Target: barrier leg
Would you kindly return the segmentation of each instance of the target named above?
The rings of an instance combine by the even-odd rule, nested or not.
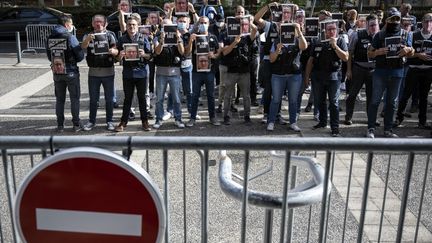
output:
[[[19,31],[18,31],[16,32],[15,33],[16,40],[17,56],[17,63],[15,64],[20,64],[21,62],[21,50],[20,35]]]

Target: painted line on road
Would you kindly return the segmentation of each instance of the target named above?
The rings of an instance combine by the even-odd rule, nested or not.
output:
[[[105,234],[114,235],[137,236],[142,236],[142,216],[135,214],[107,213],[83,211],[49,209],[37,208],[36,212],[37,230],[43,230],[60,231],[67,232],[86,233]]]
[[[17,105],[34,94],[38,92],[47,86],[53,83],[53,76],[51,70],[46,73],[36,78],[29,82],[22,85],[0,97],[0,110],[9,109]]]

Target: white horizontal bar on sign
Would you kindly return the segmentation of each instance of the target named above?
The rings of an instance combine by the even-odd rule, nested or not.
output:
[[[138,236],[139,238],[142,234],[142,216],[134,214],[106,213],[82,211],[49,209],[36,208],[36,220],[38,230],[45,230],[58,231],[82,233],[107,234],[112,235]]]

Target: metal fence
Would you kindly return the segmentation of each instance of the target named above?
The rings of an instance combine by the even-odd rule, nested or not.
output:
[[[41,49],[46,49],[46,46],[47,40],[52,31],[56,25],[54,24],[30,24],[26,26],[27,48],[22,52],[28,52],[32,51],[36,53],[36,50]]]
[[[19,184],[32,167],[45,157],[65,148],[83,146],[93,146],[119,152],[132,161],[140,164],[160,187],[167,216],[165,242],[345,242],[432,242],[432,209],[422,206],[432,202],[432,181],[428,176],[431,171],[429,164],[432,139],[382,139],[342,138],[338,139],[321,138],[211,137],[55,137],[0,137],[0,145],[2,160],[0,175],[0,242],[20,242],[13,225],[12,208],[13,198]],[[319,194],[319,198],[304,198],[300,192],[317,188],[314,195]],[[298,159],[310,162],[310,169],[296,163]],[[296,204],[292,199],[296,197],[304,203]],[[226,187],[227,179],[236,187]],[[390,228],[395,234],[389,236]],[[214,165],[219,162],[219,170]]]

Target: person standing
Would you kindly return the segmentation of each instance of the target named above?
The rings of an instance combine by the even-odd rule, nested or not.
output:
[[[165,32],[161,32],[159,37],[154,39],[155,51],[154,61],[156,65],[156,91],[157,95],[156,112],[156,120],[152,128],[159,129],[163,123],[164,107],[163,109],[164,95],[168,85],[169,85],[173,103],[173,109],[175,121],[175,125],[179,128],[184,128],[185,126],[181,119],[181,107],[180,96],[181,74],[180,70],[181,62],[181,58],[184,54],[184,47],[182,38],[180,33],[177,29],[176,35],[178,44],[174,45],[165,46]],[[164,19],[162,24],[167,25],[172,24],[171,19]]]
[[[244,108],[244,120],[247,124],[251,123],[250,114],[251,103],[250,94],[250,83],[249,66],[253,42],[256,36],[257,27],[251,22],[249,18],[241,18],[241,25],[251,25],[251,34],[245,36],[239,35],[234,38],[227,38],[224,42],[223,55],[225,56],[225,60],[230,60],[230,63],[225,63],[228,67],[225,83],[224,110],[223,108],[224,118],[224,125],[231,125],[229,113],[231,105],[231,99],[235,91],[235,85],[238,84],[242,93]],[[238,5],[237,9],[245,9]]]
[[[347,79],[351,80],[351,85],[348,96],[346,100],[346,112],[344,124],[347,125],[352,125],[352,120],[356,98],[364,84],[366,88],[366,110],[368,109],[372,94],[372,77],[375,67],[375,62],[373,59],[369,59],[367,55],[367,50],[371,42],[373,37],[379,30],[379,25],[377,16],[373,14],[367,17],[367,29],[354,32],[351,36],[349,50],[349,56],[347,68]]]
[[[216,119],[215,108],[215,99],[214,95],[215,83],[214,79],[216,70],[214,65],[212,65],[214,59],[218,58],[219,54],[219,44],[216,36],[208,32],[209,20],[207,17],[200,17],[199,22],[199,35],[204,35],[208,37],[209,54],[196,55],[196,49],[195,45],[196,41],[196,34],[192,34],[185,51],[186,55],[192,53],[192,62],[197,65],[193,65],[192,78],[192,85],[193,89],[192,96],[193,96],[191,114],[190,119],[186,125],[191,128],[195,123],[202,84],[204,83],[206,88],[208,104],[209,120],[212,125],[219,126],[220,122]],[[210,65],[210,69],[203,72],[199,70],[201,67],[197,64],[202,64],[202,68],[207,68],[204,64]],[[206,63],[210,60],[210,64]],[[198,58],[202,56],[202,59]]]
[[[142,122],[142,128],[144,131],[148,131],[152,130],[149,126],[148,121],[146,101],[146,86],[148,71],[147,62],[150,57],[151,49],[150,43],[146,37],[137,31],[140,23],[140,19],[131,16],[127,21],[126,34],[120,38],[118,44],[119,54],[117,58],[122,61],[123,65],[123,73],[122,71],[123,82],[124,98],[122,116],[119,124],[115,129],[116,132],[123,132],[127,125],[135,89],[137,90],[137,94],[140,113],[140,117]],[[129,46],[129,47],[123,44],[137,44],[137,48],[133,45]]]
[[[341,80],[341,74],[342,62],[346,62],[348,59],[348,48],[345,41],[337,35],[338,31],[337,22],[333,21],[325,25],[324,36],[329,41],[325,42],[315,43],[308,61],[304,79],[305,83],[308,83],[312,68],[315,76],[317,77],[312,80],[317,104],[319,109],[319,123],[312,128],[315,129],[323,128],[327,127],[327,110],[330,109],[330,120],[331,134],[334,138],[340,135],[339,128],[339,100]],[[329,106],[328,108],[327,106],[326,98],[328,94]]]
[[[368,126],[367,137],[371,138],[375,138],[375,130],[378,107],[381,101],[385,91],[386,97],[384,115],[384,137],[393,138],[399,137],[392,131],[394,114],[398,100],[399,89],[404,73],[404,61],[405,57],[414,55],[414,50],[411,46],[412,40],[405,30],[401,30],[401,24],[400,26],[401,16],[399,12],[391,12],[388,15],[384,29],[377,33],[373,38],[371,45],[368,50],[368,57],[376,59],[376,67],[373,76],[372,98],[367,112],[368,118]],[[386,38],[393,37],[400,40],[400,44],[386,45]],[[399,45],[399,51],[391,58],[387,58],[391,47],[397,46]]]
[[[84,59],[84,53],[77,39],[71,32],[74,28],[72,18],[68,15],[62,15],[60,18],[60,24],[55,27],[48,38],[47,53],[48,59],[52,62],[51,66],[53,73],[54,84],[55,88],[56,104],[57,130],[59,132],[64,132],[64,122],[65,118],[64,113],[64,108],[66,96],[66,90],[68,90],[71,104],[72,121],[73,125],[73,131],[76,132],[82,130],[82,126],[79,115],[80,107],[80,72],[77,63]]]
[[[104,89],[106,117],[107,130],[112,131],[115,129],[113,122],[113,105],[114,83],[114,60],[118,53],[115,36],[111,32],[107,32],[105,28],[107,21],[106,17],[102,15],[95,15],[92,19],[93,32],[90,33],[84,36],[83,41],[81,45],[82,49],[86,49],[87,53],[86,60],[89,67],[88,80],[88,84],[90,100],[90,111],[88,123],[84,125],[84,131],[90,131],[95,127],[98,102],[100,94],[100,86],[102,85]],[[100,53],[95,50],[102,46],[106,47],[108,53]],[[96,36],[101,36],[101,39],[96,38]]]
[[[271,102],[267,128],[268,131],[273,131],[277,113],[281,103],[283,95],[286,89],[287,91],[289,102],[289,111],[290,129],[300,133],[301,129],[297,125],[298,96],[302,85],[302,79],[300,59],[301,50],[302,51],[307,49],[307,42],[303,35],[299,24],[294,24],[296,41],[294,45],[287,45],[276,42],[271,49],[270,58],[272,74],[271,82],[272,86],[272,100]]]
[[[405,85],[403,94],[399,102],[395,124],[398,127],[404,119],[404,111],[407,105],[409,97],[418,86],[419,98],[419,102],[418,127],[424,129],[430,129],[430,127],[427,123],[427,102],[432,80],[432,54],[429,46],[429,50],[422,47],[424,41],[432,41],[432,13],[428,13],[423,16],[422,23],[422,28],[414,33],[412,43],[416,52],[412,58],[408,58],[407,60],[409,68],[407,73]]]

